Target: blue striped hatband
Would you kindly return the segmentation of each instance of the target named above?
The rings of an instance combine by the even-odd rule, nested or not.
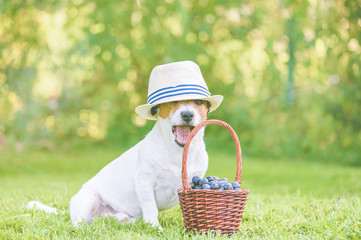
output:
[[[147,104],[151,104],[162,99],[175,96],[193,94],[197,94],[201,95],[205,97],[210,97],[211,95],[207,88],[204,87],[199,85],[191,84],[182,84],[184,85],[180,85],[173,87],[168,87],[160,89],[156,91],[149,95],[147,100]]]

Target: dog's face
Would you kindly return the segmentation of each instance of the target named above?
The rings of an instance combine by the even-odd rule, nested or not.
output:
[[[186,141],[192,129],[198,124],[202,121],[206,120],[208,112],[209,112],[210,104],[208,101],[198,100],[186,100],[182,101],[178,101],[165,103],[152,108],[151,112],[154,116],[158,114],[158,118],[162,120],[167,122],[169,132],[168,136],[173,138],[175,143],[181,147],[184,147]]]

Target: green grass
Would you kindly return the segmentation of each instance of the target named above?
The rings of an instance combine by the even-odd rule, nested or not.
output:
[[[64,149],[51,152],[43,150],[28,150],[22,153],[16,153],[12,151],[0,151],[0,239],[212,239],[227,239],[226,237],[209,235],[190,235],[185,232],[180,210],[178,206],[160,214],[160,220],[164,232],[158,232],[148,225],[141,222],[134,224],[119,224],[112,218],[100,218],[93,225],[84,224],[76,229],[71,224],[69,214],[60,215],[46,214],[39,211],[30,211],[24,207],[29,200],[38,200],[48,205],[67,211],[69,200],[79,189],[81,185],[101,169],[104,165],[118,156],[123,151],[112,147],[91,147],[93,148]],[[260,159],[244,157],[243,170],[243,187],[251,190],[246,206],[243,221],[240,227],[240,232],[231,239],[247,238],[264,239],[361,239],[361,168],[301,159]],[[235,160],[233,154],[209,151],[210,161],[208,174],[231,179],[235,177]]]

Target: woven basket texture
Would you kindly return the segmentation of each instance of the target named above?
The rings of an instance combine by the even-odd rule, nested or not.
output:
[[[207,120],[202,122],[193,129],[184,147],[182,163],[182,175],[183,189],[178,190],[179,200],[186,231],[203,232],[213,232],[220,231],[221,234],[225,234],[229,236],[239,231],[239,227],[242,220],[244,210],[249,191],[248,189],[242,189],[237,191],[233,190],[211,190],[191,189],[187,175],[187,160],[188,150],[192,139],[201,128],[211,124],[215,124],[223,127],[227,129],[233,138],[236,147],[237,157],[237,168],[235,181],[241,184],[241,173],[242,169],[241,150],[238,138],[235,132],[227,123],[217,120]]]

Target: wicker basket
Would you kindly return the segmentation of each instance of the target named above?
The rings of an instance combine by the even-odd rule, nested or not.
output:
[[[233,190],[201,190],[191,189],[187,175],[187,157],[190,144],[193,138],[200,129],[205,126],[211,124],[215,124],[226,128],[232,136],[236,147],[237,163],[236,177],[235,180],[241,185],[241,173],[242,169],[241,152],[239,141],[235,132],[227,123],[217,120],[207,120],[202,122],[193,129],[184,146],[182,164],[182,175],[183,189],[178,190],[179,200],[186,231],[205,232],[209,231],[214,232],[219,231],[223,234],[230,236],[234,233],[239,231],[239,226],[242,219],[246,201],[249,193],[249,189],[242,189],[237,191]]]

